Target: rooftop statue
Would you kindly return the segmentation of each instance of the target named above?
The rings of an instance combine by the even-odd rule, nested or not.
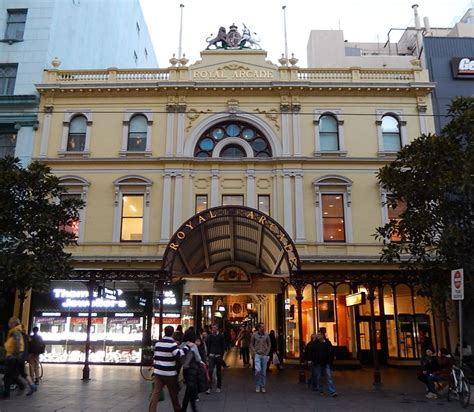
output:
[[[206,50],[214,46],[215,49],[241,49],[245,48],[254,49],[261,49],[259,42],[260,42],[260,38],[253,37],[256,33],[252,33],[248,27],[243,23],[244,28],[241,34],[239,33],[235,24],[231,24],[228,34],[222,25],[219,29],[217,36],[215,37],[211,34],[206,40],[208,43]]]

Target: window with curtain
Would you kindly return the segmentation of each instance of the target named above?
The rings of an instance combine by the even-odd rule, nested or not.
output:
[[[258,195],[258,210],[268,215],[270,215],[270,195]]]
[[[324,242],[345,242],[344,206],[343,201],[343,194],[321,194],[322,205],[323,239]]]
[[[207,209],[208,207],[208,196],[206,195],[196,195],[196,199],[195,212],[196,214],[201,212]]]
[[[75,116],[71,121],[69,125],[69,130],[67,144],[67,151],[72,152],[83,152],[85,147],[86,134],[87,126],[87,120],[85,116]]]
[[[142,115],[136,115],[130,120],[128,137],[127,150],[130,151],[145,151],[146,147],[147,131],[148,126],[148,122],[146,117]]]

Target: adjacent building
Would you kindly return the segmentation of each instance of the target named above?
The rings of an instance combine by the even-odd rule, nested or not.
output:
[[[19,157],[25,166],[31,161],[34,133],[37,128],[38,95],[34,84],[41,82],[44,69],[55,67],[66,69],[89,69],[114,67],[133,68],[157,67],[157,62],[146,24],[138,0],[125,1],[105,0],[0,0],[0,156],[13,155]]]

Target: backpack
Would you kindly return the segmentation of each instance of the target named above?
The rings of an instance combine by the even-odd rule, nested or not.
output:
[[[45,351],[45,345],[43,340],[40,336],[36,335],[32,335],[29,339],[29,352],[33,354],[43,354]]]
[[[23,352],[21,352],[19,356],[20,360],[25,361],[27,361],[28,356],[29,352],[29,338],[27,334],[23,332],[21,332],[21,337],[23,341],[24,348]]]

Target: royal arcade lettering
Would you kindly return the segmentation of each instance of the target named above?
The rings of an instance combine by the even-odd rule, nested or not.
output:
[[[274,72],[271,70],[259,70],[241,69],[235,70],[219,69],[214,70],[198,70],[194,71],[193,76],[194,80],[204,80],[202,79],[211,80],[218,80],[253,79],[274,79]]]
[[[232,208],[218,208],[205,211],[192,217],[188,222],[184,224],[171,240],[169,244],[169,248],[174,251],[178,251],[179,247],[190,233],[200,225],[206,222],[220,217],[231,216],[235,216],[235,213],[242,217],[255,221],[266,228],[275,235],[276,239],[279,241],[287,256],[289,263],[292,267],[297,267],[298,263],[298,259],[294,245],[281,228],[265,215],[253,210]]]
[[[465,57],[460,58],[458,57],[452,59],[452,63],[453,75],[456,78],[474,78],[474,57],[469,58]]]

